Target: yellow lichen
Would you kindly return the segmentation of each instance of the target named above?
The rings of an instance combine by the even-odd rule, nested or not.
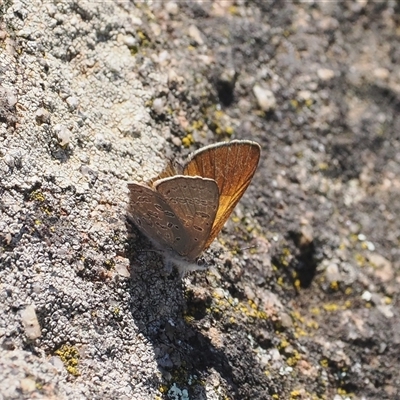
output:
[[[301,395],[301,391],[297,390],[294,390],[290,393],[291,399],[296,399],[300,397]]]
[[[193,134],[187,134],[182,140],[182,145],[187,148],[194,143],[194,139],[192,135]]]
[[[328,365],[328,360],[326,359],[322,359],[321,361],[320,359],[320,364],[323,368],[327,368],[329,364]]]
[[[110,259],[104,261],[104,265],[106,268],[106,269],[110,270],[113,266],[114,268],[115,263],[114,260]]]
[[[301,322],[302,324],[304,321],[304,317],[302,317],[300,313],[297,311],[293,311],[292,310],[291,315],[293,319]]]
[[[305,106],[309,108],[310,108],[314,101],[312,100],[314,99],[307,99],[305,102]]]
[[[327,303],[329,304],[325,304],[321,307],[323,307],[325,311],[336,311],[340,308],[339,307],[337,304],[331,303]]]
[[[240,16],[240,13],[238,7],[235,5],[230,5],[228,8],[228,12],[233,16]]]
[[[71,375],[75,376],[79,376],[80,374],[78,367],[80,355],[76,347],[68,345],[64,345],[54,352],[60,358],[64,365],[66,369]]]
[[[287,364],[292,367],[296,365],[301,359],[301,357],[300,353],[296,350],[294,350],[293,353],[292,357],[289,357],[287,360]]]
[[[319,307],[312,307],[310,311],[313,315],[320,315],[321,312]]]
[[[190,129],[191,131],[200,130],[204,127],[204,122],[200,120],[196,121],[193,121],[191,126]]]
[[[354,255],[355,260],[360,267],[361,265],[361,267],[366,265],[366,259],[363,255],[359,254],[355,254],[355,257]]]
[[[146,33],[140,30],[138,30],[137,33],[137,35],[140,40],[142,46],[148,46],[150,44],[150,40],[146,34]]]
[[[329,166],[326,162],[322,162],[318,164],[318,166],[319,170],[324,171],[328,170]]]
[[[168,387],[165,385],[161,385],[163,386],[160,386],[158,390],[162,393],[166,393],[168,391]]]
[[[35,201],[44,202],[46,199],[45,195],[41,192],[39,191],[35,191],[30,194],[30,199]]]
[[[392,298],[391,298],[387,296],[385,296],[384,298],[384,302],[387,306],[388,305],[392,304],[393,301]]]
[[[185,314],[184,317],[185,322],[189,324],[194,321],[195,318],[193,316]]]
[[[234,131],[233,127],[229,126],[225,128],[225,133],[230,136],[234,133]]]
[[[312,320],[308,320],[310,321],[307,321],[306,325],[307,327],[315,330],[319,329],[319,325],[316,321]]]
[[[339,285],[337,281],[332,281],[330,284],[330,288],[335,291],[337,291],[339,289]]]
[[[279,345],[279,347],[278,345],[279,349],[285,349],[288,345],[289,347],[289,342],[285,339],[283,339]]]

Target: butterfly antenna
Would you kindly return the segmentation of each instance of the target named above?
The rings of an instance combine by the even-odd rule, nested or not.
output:
[[[257,248],[259,246],[257,245],[251,245],[253,246],[244,247],[236,249],[231,250],[237,252],[235,253],[240,253],[246,250],[253,249]],[[230,250],[228,250],[220,249],[215,251],[215,255],[218,257],[223,254]]]
[[[258,247],[258,245],[254,245],[252,246],[244,247],[239,249],[239,251],[249,250],[250,249],[254,249]]]

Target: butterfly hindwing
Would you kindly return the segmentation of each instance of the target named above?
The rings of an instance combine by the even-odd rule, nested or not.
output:
[[[180,235],[184,231],[184,227],[173,211],[159,193],[148,187],[140,184],[133,183],[129,183],[128,187],[130,191],[129,204],[128,211],[132,217],[135,224],[149,239],[168,249],[172,249],[180,239]]]
[[[219,192],[215,181],[199,177],[179,176],[159,180],[154,182],[154,188],[133,183],[127,184],[130,191],[130,199],[129,210],[137,227],[160,246],[174,251],[189,260],[193,260],[201,254],[209,237],[218,207]]]
[[[162,196],[177,216],[185,229],[184,236],[179,244],[180,252],[185,254],[187,258],[193,260],[199,256],[204,250],[212,228],[218,208],[219,200],[219,193],[217,185],[214,180],[199,177],[183,176],[179,175],[174,177],[159,180],[154,183],[155,190]]]

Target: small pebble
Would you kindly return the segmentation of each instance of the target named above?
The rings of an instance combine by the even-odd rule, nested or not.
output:
[[[258,85],[253,86],[253,92],[257,100],[259,106],[262,110],[267,112],[276,108],[276,99],[273,93],[273,92]]]

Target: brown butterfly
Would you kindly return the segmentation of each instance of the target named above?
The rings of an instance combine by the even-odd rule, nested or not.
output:
[[[171,165],[147,186],[135,183],[129,183],[130,197],[128,211],[135,225],[158,247],[168,252],[168,256],[172,262],[184,268],[183,264],[193,263],[215,238],[220,231],[238,202],[249,185],[257,167],[260,156],[260,147],[258,143],[246,140],[232,140],[234,141],[209,145],[193,153],[179,175]]]

